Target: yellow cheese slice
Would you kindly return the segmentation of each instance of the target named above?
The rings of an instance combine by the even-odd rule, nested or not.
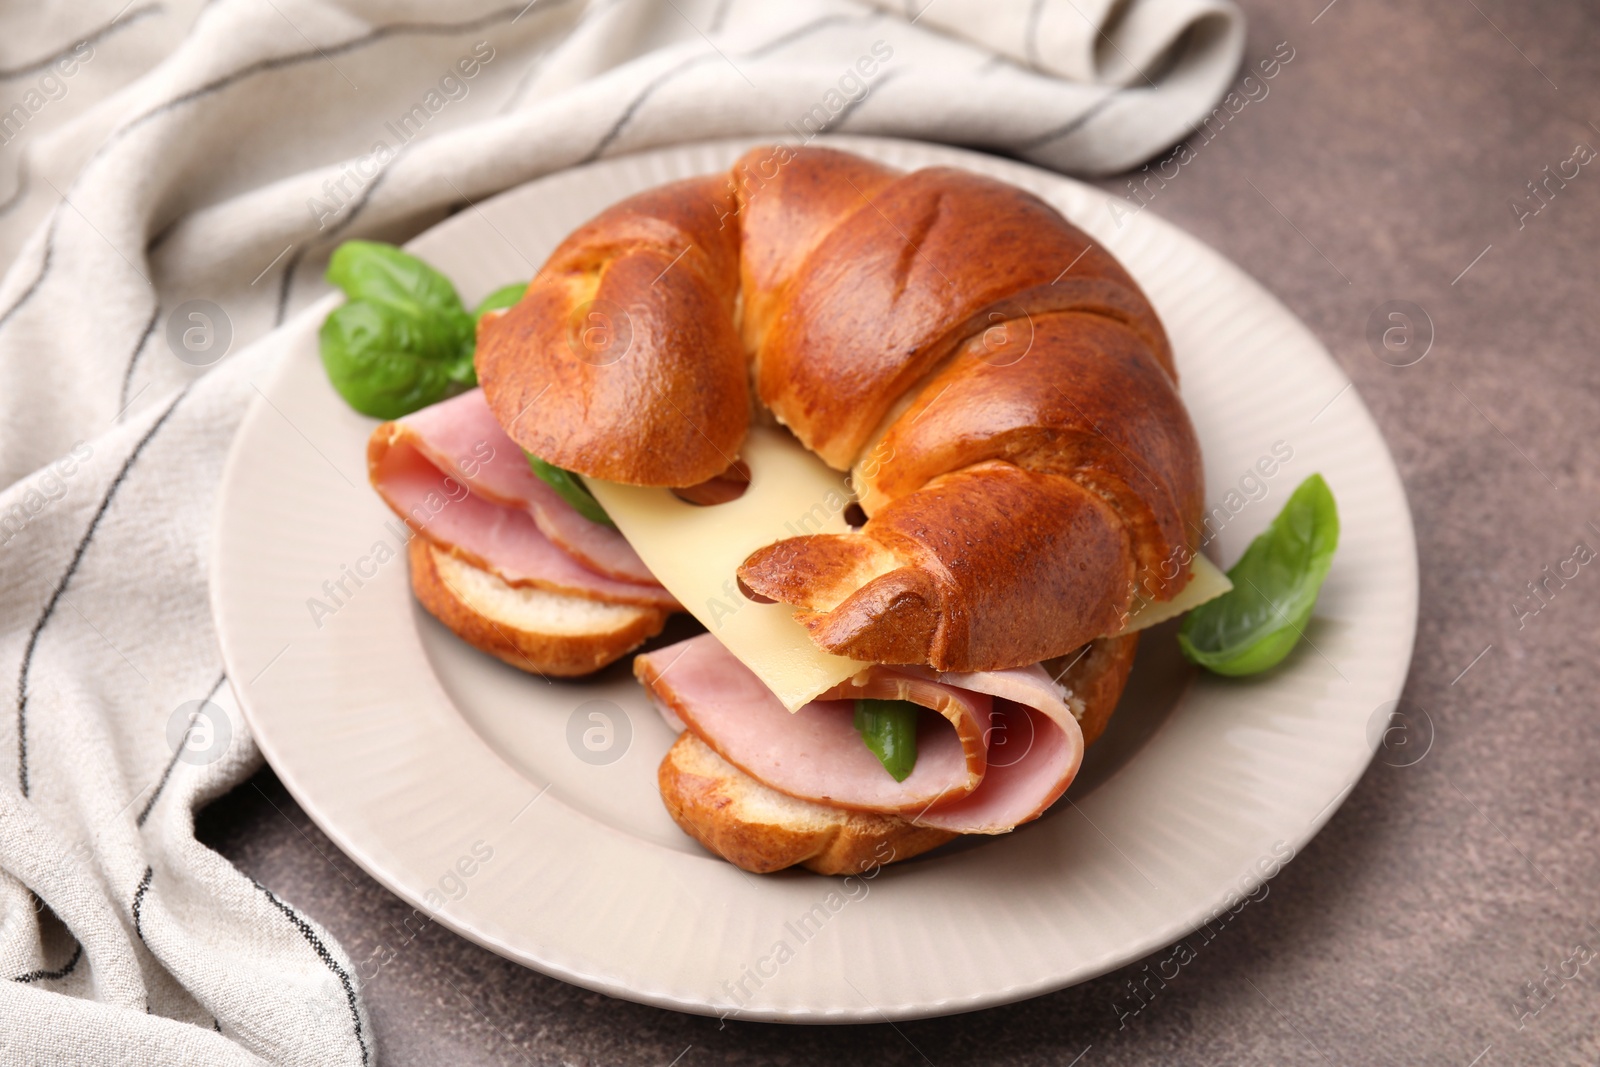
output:
[[[666,489],[629,486],[588,478],[584,483],[658,580],[792,711],[871,665],[822,651],[793,617],[791,605],[751,603],[736,588],[736,569],[752,551],[785,538],[816,533],[849,533],[843,512],[852,499],[846,475],[832,470],[782,430],[753,427],[740,456],[752,474],[749,489],[736,500],[713,506],[699,506],[683,502]]]
[[[755,604],[739,593],[735,570],[752,551],[786,538],[817,533],[849,533],[843,511],[853,499],[847,475],[832,470],[784,431],[756,426],[750,432],[740,457],[751,472],[750,487],[739,499],[715,506],[697,506],[680,500],[668,489],[639,487],[586,478],[585,485],[661,584],[793,711],[871,665],[823,651],[814,644],[787,604]],[[1178,597],[1166,603],[1137,603],[1121,633],[1142,629],[1175,616],[1230,589],[1232,584],[1208,559],[1196,555],[1193,578]]]
[[[1231,590],[1234,586],[1226,574],[1206,557],[1197,553],[1191,565],[1191,579],[1179,594],[1170,601],[1153,601],[1141,598],[1136,599],[1125,624],[1116,636],[1141,630],[1178,616]]]

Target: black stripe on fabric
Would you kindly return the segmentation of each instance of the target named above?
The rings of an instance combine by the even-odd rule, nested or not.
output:
[[[274,320],[274,328],[282,325],[286,319],[287,309],[295,273],[307,250],[303,248],[291,255],[285,265],[279,284],[279,290]]]
[[[735,0],[719,0],[718,5],[714,12],[707,31],[708,35],[715,35],[722,31],[728,14]]]
[[[865,24],[879,21],[883,16],[878,12],[874,11],[863,14],[838,14],[823,16],[784,32],[774,39],[741,54],[740,58],[756,59],[764,57],[831,25],[841,25],[855,23]]]
[[[1037,36],[1045,0],[1033,0],[1028,11],[1024,42],[1024,53],[1029,66],[1036,71],[1042,71],[1042,65],[1037,45]]]
[[[33,143],[31,139],[27,144],[23,145],[16,170],[17,181],[16,186],[11,195],[5,200],[0,202],[0,215],[6,214],[24,198],[29,187]]]
[[[117,419],[120,423],[129,405],[128,394],[134,370],[140,356],[157,326],[160,315],[160,304],[158,299],[152,311],[151,316],[134,347],[127,362],[119,396],[119,406]]]
[[[175,216],[153,236],[148,239],[145,246],[147,258],[159,250],[184,219],[184,215],[180,214]]]
[[[16,311],[22,307],[38,290],[50,268],[53,254],[53,245],[56,228],[60,215],[60,204],[51,209],[38,273],[9,308],[0,314],[0,329],[4,328]]]
[[[987,75],[1011,63],[1008,57],[1000,53],[995,53],[978,68],[975,73],[980,76]]]
[[[830,131],[843,125],[855,111],[884,86],[905,73],[904,69],[897,69],[885,73],[875,82],[870,85],[867,92],[860,97],[848,102],[844,108],[828,122],[826,129]]]
[[[686,70],[712,59],[720,58],[715,51],[686,59],[662,72],[654,78],[631,100],[591,151],[578,162],[589,163],[598,160],[615,140],[640,107],[662,86]]]
[[[153,879],[153,867],[147,866],[145,871],[132,899],[130,910],[137,936],[143,941],[141,913],[144,898],[150,887]]]
[[[282,912],[303,936],[318,957],[339,980],[344,990],[353,1021],[354,1033],[360,1048],[363,1066],[370,1063],[370,1054],[364,1035],[354,985],[348,972],[343,969],[309,923],[290,906],[260,882],[253,882],[271,903]]]
[[[513,110],[520,101],[528,85],[544,66],[548,58],[563,47],[579,34],[587,24],[627,0],[612,0],[608,3],[594,5],[575,22],[563,39],[532,58],[526,66],[524,74],[519,78],[511,95],[497,114],[505,114]],[[550,4],[544,10],[563,5],[570,0],[560,0],[560,3]]]
[[[1064,138],[1076,132],[1105,110],[1120,97],[1122,91],[1114,89],[1108,91],[1098,100],[1068,122],[1022,141],[1015,142],[1012,146],[1015,150],[1024,151],[1038,148],[1050,142]]]
[[[40,72],[71,55],[76,49],[84,44],[92,45],[147,16],[165,11],[165,4],[152,3],[119,15],[102,26],[58,49],[49,55],[14,68],[0,70],[0,81],[10,80]]]
[[[522,75],[513,89],[512,93],[497,113],[503,115],[509,113],[515,109],[530,84],[544,68],[552,50],[546,50],[531,59],[525,67]]]
[[[33,657],[41,634],[54,612],[70,581],[76,572],[107,510],[140,454],[178,406],[190,389],[186,385],[137,442],[108,488],[76,548],[68,566],[31,631],[19,670],[17,709],[18,766],[20,792],[26,797],[30,794],[26,725],[29,674]]]
[[[280,282],[274,324],[279,327],[286,320],[296,274],[311,248],[319,244],[325,245],[330,239],[347,230],[370,202],[373,195],[405,152],[420,138],[420,136],[399,146],[390,161],[362,191],[349,210],[329,231],[315,238],[287,259]],[[533,74],[542,67],[551,52],[547,50],[534,59],[527,74],[520,80],[512,97],[501,110],[502,115],[516,102]],[[581,17],[568,33],[568,39],[580,32],[584,25],[622,0],[614,0],[611,4],[596,8]],[[548,12],[573,0],[559,0],[540,9]]]
[[[81,44],[97,42],[118,30],[148,15],[165,10],[163,4],[150,4],[119,18],[47,57],[14,69],[0,72],[0,82],[38,72],[65,58]],[[23,145],[16,171],[16,187],[10,196],[0,204],[0,215],[6,214],[23,200],[29,187],[33,138]]]
[[[479,29],[526,10],[527,4],[499,9],[485,16],[454,23],[403,22],[390,24],[343,43],[258,61],[177,96],[114,129],[83,165],[66,195],[75,190],[84,173],[119,141],[156,118],[191,102],[212,95],[258,74],[351,52],[394,36],[405,35],[447,36]],[[39,274],[13,305],[0,314],[1,329],[18,309],[36,292],[48,272],[54,235],[54,216]]]
[[[299,267],[312,247],[326,243],[346,230],[366,207],[377,188],[384,182],[391,170],[416,140],[401,145],[388,163],[361,192],[346,214],[320,237],[312,239],[291,255],[285,264],[280,283],[274,326],[281,326],[286,318],[295,275]]]
[[[593,149],[581,159],[579,163],[590,163],[600,159],[641,107],[662,87],[685,71],[709,60],[723,58],[720,52],[713,52],[691,57],[664,71],[644,86],[627,105]],[[866,23],[875,21],[881,17],[877,12],[864,15],[845,15],[839,14],[824,16],[785,32],[772,40],[740,54],[741,59],[754,59],[763,57],[830,25],[850,23]]]
[[[42,981],[58,980],[71,974],[81,960],[83,949],[81,942],[76,944],[74,953],[62,967],[54,970],[40,969],[28,972],[14,977],[11,981],[27,984]]]
[[[310,50],[259,60],[183,93],[118,127],[95,153],[97,158],[113,143],[139,127],[167,112],[198,99],[212,95],[256,75],[316,60],[349,54],[394,36],[448,36],[484,28],[509,18],[514,18],[529,6],[525,4],[506,7],[472,19],[453,22],[398,22],[385,25],[346,41],[322,47],[313,46]],[[540,9],[540,13],[571,1],[565,0],[561,4]],[[93,156],[84,168],[94,161]]]
[[[136,819],[136,827],[143,826],[164,789],[187,742],[188,734],[187,729],[183,738],[173,752],[151,796]],[[227,677],[225,671],[220,673],[216,682],[203,699],[208,702],[225,684]]]

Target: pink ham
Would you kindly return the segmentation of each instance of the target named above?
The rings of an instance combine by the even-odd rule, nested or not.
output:
[[[1002,833],[1038,816],[1060,797],[1078,771],[1083,753],[1082,733],[1060,693],[1041,667],[945,676],[917,668],[875,667],[832,691],[791,715],[761,681],[709,633],[635,658],[635,671],[674,728],[688,728],[739,769],[779,792],[844,808],[902,814],[915,824],[967,833]],[[942,712],[949,726],[927,715],[918,731],[918,764],[903,784],[894,782],[853,728],[853,697],[907,699]]]
[[[1049,674],[1039,665],[999,671],[939,674],[927,668],[905,667],[898,670],[960,689],[984,693],[993,698],[995,713],[990,733],[985,738],[990,754],[989,771],[982,787],[964,801],[940,807],[918,820],[919,824],[966,833],[1000,833],[1038,817],[1059,799],[1079,772],[1084,751],[1083,737],[1076,718]]]
[[[413,445],[414,436],[397,422],[381,426],[369,443],[369,474],[371,482],[388,505],[416,532],[512,585],[528,585],[609,602],[672,609],[679,607],[675,599],[662,586],[622,580],[590,570],[543,535],[529,511],[501,505],[470,491],[462,480],[447,474]]]
[[[965,833],[999,834],[1038,817],[1062,795],[1076,773],[1081,755],[1081,733],[1077,730],[1061,731],[1050,718],[1027,706],[995,700],[993,718],[995,729],[1031,739],[1032,745],[1016,763],[992,762],[980,787],[968,796],[932,809],[911,821],[919,825]],[[1074,741],[1080,751],[1073,753]]]
[[[654,585],[654,577],[622,535],[613,528],[587,520],[532,471],[520,447],[506,434],[491,412],[479,388],[398,419],[406,441],[442,471],[450,473],[469,486],[474,494],[496,504],[529,512],[540,533],[591,570],[615,579]]]
[[[982,781],[981,728],[989,713],[989,698],[970,694],[952,702],[951,714],[964,721],[954,730],[929,720],[918,731],[919,758],[905,782],[896,782],[863,743],[853,724],[854,704],[846,700],[818,700],[791,714],[770,690],[713,636],[704,634],[636,658],[634,671],[667,713],[669,725],[676,719],[735,766],[780,792],[845,808],[915,814],[941,802],[968,794]],[[975,739],[980,751],[976,763],[964,751],[961,732]]]

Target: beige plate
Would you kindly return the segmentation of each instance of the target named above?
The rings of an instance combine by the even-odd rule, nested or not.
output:
[[[1226,518],[1207,552],[1230,565],[1303,477],[1320,470],[1338,497],[1344,535],[1306,643],[1275,673],[1242,682],[1191,673],[1175,655],[1170,625],[1152,632],[1117,716],[1066,800],[1043,819],[1001,839],[972,840],[859,882],[795,873],[754,877],[706,854],[671,823],[657,795],[654,770],[671,737],[622,665],[583,683],[554,683],[518,673],[460,644],[413,603],[402,556],[384,508],[365,481],[364,446],[373,422],[351,412],[327,385],[317,356],[316,330],[332,298],[279,331],[283,362],[244,422],[228,462],[212,562],[214,606],[229,674],[260,747],[296,799],[341,848],[384,885],[469,939],[536,969],[608,994],[686,1011],[808,1023],[930,1016],[1014,1001],[1089,978],[1169,944],[1248,891],[1315,833],[1363,772],[1405,678],[1416,626],[1417,573],[1412,525],[1400,480],[1373,421],[1321,344],[1273,297],[1221,256],[1148,212],[1114,220],[1103,192],[1034,168],[945,147],[842,137],[836,143],[904,168],[947,163],[998,177],[1037,192],[1106,244],[1148,291],[1169,330],[1205,456],[1209,499]],[[506,281],[528,277],[566,232],[613,201],[658,183],[725,168],[750,142],[693,145],[603,162],[538,180],[445,221],[409,246],[454,279],[469,304]],[[315,622],[307,602],[349,569],[364,575],[331,614]],[[1275,450],[1293,455],[1268,479],[1253,472]]]

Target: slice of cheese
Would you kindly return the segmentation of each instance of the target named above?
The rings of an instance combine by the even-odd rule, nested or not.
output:
[[[678,499],[669,489],[639,487],[585,478],[586,486],[660,583],[793,711],[872,664],[830,654],[816,646],[785,604],[757,604],[743,597],[736,583],[736,569],[752,551],[786,538],[817,533],[849,533],[844,511],[852,499],[848,476],[829,468],[784,431],[759,427],[751,429],[740,457],[750,470],[750,488],[736,500],[713,506],[697,506]],[[1196,555],[1191,581],[1174,601],[1136,604],[1121,633],[1142,629],[1175,616],[1230,589],[1232,584],[1207,558]]]
[[[1143,598],[1137,598],[1129,613],[1126,623],[1116,636],[1138,631],[1168,620],[1184,613],[1231,590],[1234,586],[1228,576],[1206,557],[1197,553],[1192,563],[1190,580],[1176,597],[1167,601],[1154,601]]]
[[[847,475],[832,470],[783,431],[761,427],[751,429],[740,457],[750,470],[750,486],[739,499],[713,506],[697,506],[680,500],[667,489],[629,486],[585,478],[587,487],[658,580],[792,711],[871,665],[827,653],[815,645],[804,628],[793,619],[791,605],[751,603],[736,587],[736,569],[752,551],[782,539],[806,534],[850,532],[843,514],[851,499]]]

